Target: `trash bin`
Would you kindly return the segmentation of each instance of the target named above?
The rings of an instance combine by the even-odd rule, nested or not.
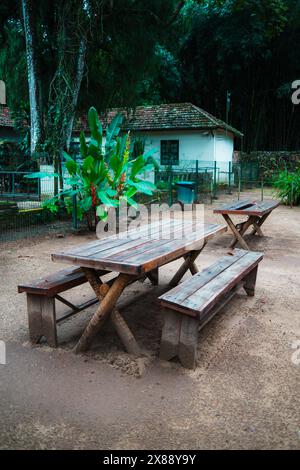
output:
[[[177,191],[177,200],[184,204],[191,204],[194,202],[195,198],[195,182],[187,181],[178,181],[177,183],[176,181]]]

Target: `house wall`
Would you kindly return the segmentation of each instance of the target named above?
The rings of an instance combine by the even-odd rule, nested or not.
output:
[[[160,140],[179,140],[179,165],[174,167],[184,169],[195,168],[195,161],[198,160],[198,165],[199,169],[204,168],[212,168],[215,160],[217,163],[217,180],[220,182],[227,182],[228,178],[229,162],[232,162],[234,146],[234,137],[232,133],[221,130],[217,130],[212,133],[207,131],[154,131],[147,133],[135,133],[134,135],[145,139],[145,152],[156,147],[157,153],[153,155],[160,164]],[[145,176],[153,181],[153,174]]]
[[[176,130],[172,131],[132,132],[133,136],[142,138],[145,142],[145,152],[154,148],[158,150],[153,156],[160,165],[160,144],[161,140],[179,140],[179,165],[173,167],[195,171],[195,161],[198,160],[199,169],[204,168],[212,169],[215,160],[217,163],[217,178],[219,182],[226,182],[228,179],[228,162],[232,161],[234,142],[233,134],[222,130],[212,132],[195,130],[193,131],[178,131]],[[41,184],[41,190],[42,194],[49,193],[49,189],[53,192],[53,180],[44,179]],[[146,172],[142,177],[147,180],[154,182],[154,172]],[[41,168],[41,171],[53,171],[53,167],[49,166]],[[79,141],[78,137],[74,137],[74,141]],[[105,136],[103,140],[103,145],[105,145]]]
[[[219,182],[227,182],[228,178],[229,164],[230,161],[232,163],[233,158],[234,144],[234,137],[232,133],[221,130],[214,131],[215,147],[215,160],[217,163],[217,175]]]
[[[133,133],[135,136],[139,136],[145,140],[145,151],[155,148],[157,149],[157,153],[152,156],[160,163],[160,144],[161,140],[179,140],[179,166],[182,167],[187,166],[189,162],[199,160],[202,166],[211,166],[214,159],[214,139],[212,134],[208,132],[190,131],[158,131]]]
[[[195,161],[198,160],[199,164],[199,169],[213,166],[214,156],[214,137],[212,133],[207,131],[203,132],[197,131],[175,131],[162,131],[140,132],[135,132],[134,136],[142,138],[145,142],[145,152],[146,152],[154,148],[158,150],[153,156],[160,165],[160,152],[161,140],[179,140],[179,165],[173,168],[177,168],[195,171],[196,165]],[[142,177],[153,182],[154,180],[154,172],[149,172]]]

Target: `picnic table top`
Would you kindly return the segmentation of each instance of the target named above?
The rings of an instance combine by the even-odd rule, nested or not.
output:
[[[139,274],[148,272],[181,257],[191,251],[201,249],[204,243],[216,235],[227,231],[227,226],[219,224],[206,224],[177,219],[172,219],[168,221],[162,221],[144,225],[139,228],[134,229],[81,245],[66,251],[51,254],[53,261],[67,263],[84,267],[131,274]]]
[[[236,214],[254,216],[262,216],[270,212],[274,209],[279,206],[280,202],[273,200],[259,201],[259,202],[251,200],[238,200],[240,201],[235,201],[223,205],[213,211],[214,213],[225,214]]]

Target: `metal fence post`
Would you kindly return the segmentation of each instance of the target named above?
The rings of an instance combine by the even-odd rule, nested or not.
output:
[[[213,190],[213,198],[216,198],[217,182],[216,180],[217,176],[217,163],[218,162],[214,161],[214,173]]]
[[[172,206],[173,204],[173,196],[172,192],[173,176],[173,170],[171,166],[170,170],[169,185],[169,206]]]
[[[233,162],[229,161],[228,166],[228,194],[232,194],[231,191],[231,177],[232,167],[232,163]]]
[[[238,200],[240,199],[241,185],[241,167],[239,163],[238,168]]]
[[[199,162],[200,161],[196,160],[196,183],[195,187],[196,197],[196,201],[198,201],[199,185]]]
[[[12,184],[11,182],[12,186],[12,191],[13,197],[15,200],[15,194],[16,196],[15,191],[15,174],[13,171],[12,176]]]
[[[261,201],[265,200],[264,199],[264,181],[262,177],[261,182]]]
[[[73,229],[76,230],[77,230],[78,226],[77,215],[77,194],[73,195],[72,214],[72,221]]]

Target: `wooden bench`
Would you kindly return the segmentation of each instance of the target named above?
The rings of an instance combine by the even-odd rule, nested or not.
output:
[[[189,368],[195,367],[198,336],[198,332],[236,293],[242,286],[249,297],[254,295],[258,264],[264,256],[260,253],[241,250],[236,250],[232,255],[227,255],[211,266],[196,274],[191,278],[159,297],[161,306],[165,308],[164,313],[164,326],[162,332],[160,355],[160,359],[169,360],[178,356],[183,366]]]
[[[98,302],[98,298],[94,298],[79,305],[75,305],[61,296],[61,293],[87,282],[87,278],[81,269],[76,267],[72,267],[58,271],[45,277],[36,279],[28,284],[22,284],[18,286],[18,293],[26,292],[27,296],[27,305],[29,328],[29,338],[32,343],[38,343],[43,335],[46,339],[48,344],[53,347],[57,347],[57,329],[56,325],[71,316],[85,309]],[[56,317],[55,299],[67,305],[70,309],[65,315],[58,319]],[[97,271],[99,277],[109,273],[109,271]]]

